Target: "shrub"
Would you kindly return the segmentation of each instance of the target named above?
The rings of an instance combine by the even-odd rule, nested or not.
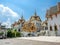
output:
[[[3,35],[5,33],[1,32],[0,31],[0,35]]]
[[[21,37],[21,33],[20,32],[16,32],[16,37]]]
[[[8,32],[7,30],[7,37],[11,37],[10,38],[12,37],[12,33],[10,29]]]
[[[16,31],[17,30],[11,31],[13,30],[8,30],[7,33],[7,37],[10,38],[17,37],[21,37],[21,33]]]

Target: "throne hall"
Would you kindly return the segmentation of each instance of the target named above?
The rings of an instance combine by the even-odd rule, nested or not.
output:
[[[25,20],[22,15],[21,19],[18,20],[18,22],[15,22],[13,25],[12,23],[13,28],[22,33],[22,36],[39,36],[40,34],[41,29],[42,31],[42,22],[40,18],[37,14],[35,10],[33,17],[32,15],[28,21],[25,21]]]

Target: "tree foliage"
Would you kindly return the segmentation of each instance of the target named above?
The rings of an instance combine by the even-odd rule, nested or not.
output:
[[[7,32],[7,36],[8,38],[19,37],[21,36],[21,33],[16,31],[17,30],[8,30]]]

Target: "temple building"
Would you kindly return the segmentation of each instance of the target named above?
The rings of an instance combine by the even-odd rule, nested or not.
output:
[[[17,23],[16,21],[13,25],[12,23],[12,28],[16,29],[19,33],[20,32],[22,27],[23,27],[23,25],[25,21],[22,15],[21,20],[20,18]]]
[[[37,29],[37,31],[40,31],[41,29],[41,24],[42,22],[40,18],[37,14],[35,10],[35,12],[33,16],[31,16],[30,21],[32,23],[34,23]]]
[[[60,36],[60,2],[57,2],[59,3],[55,6],[54,6],[47,10],[46,15],[48,26],[48,33],[49,31],[48,35],[51,36]]]
[[[42,25],[42,30],[44,33],[43,34],[44,36],[48,36],[48,24],[46,19],[44,22],[43,20],[41,27]]]
[[[19,22],[15,22],[13,25],[13,28],[16,29],[16,30],[21,32],[22,34],[22,36],[38,36],[39,35],[41,30],[42,30],[42,25],[41,27],[42,22],[40,18],[37,14],[35,10],[33,17],[32,15],[31,18],[27,21],[24,20],[23,16],[21,17],[22,18],[17,21]]]
[[[23,36],[35,36],[34,32],[36,32],[36,25],[35,27],[34,23],[32,23],[28,21],[26,22],[25,22],[22,28],[22,32]]]

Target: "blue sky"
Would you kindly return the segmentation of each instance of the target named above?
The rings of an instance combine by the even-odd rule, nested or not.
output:
[[[0,7],[1,9],[0,9],[0,22],[7,22],[10,21],[12,24],[14,22],[17,20],[22,16],[22,13],[23,13],[23,16],[25,20],[28,20],[32,16],[34,15],[34,12],[36,8],[37,15],[40,16],[40,17],[43,22],[45,20],[46,10],[49,9],[50,7],[53,6],[57,4],[57,2],[60,2],[60,0],[0,0]],[[2,8],[3,8],[3,11],[2,11]],[[12,13],[12,14],[9,14]],[[6,9],[4,10],[4,9]],[[1,13],[1,12],[3,12]],[[2,13],[4,13],[2,14]],[[7,12],[8,12],[8,13]],[[7,13],[7,14],[6,13]],[[14,15],[15,14],[15,15]]]

